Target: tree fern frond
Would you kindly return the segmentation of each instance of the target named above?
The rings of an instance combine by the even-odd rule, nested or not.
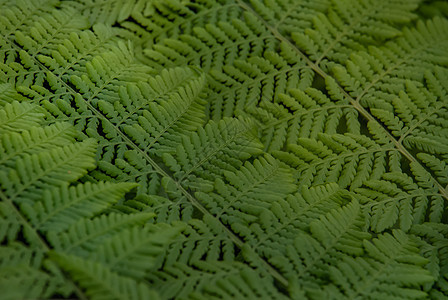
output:
[[[51,258],[58,263],[60,267],[67,271],[86,291],[86,295],[91,299],[158,299],[157,294],[142,283],[139,284],[128,278],[119,275],[97,262],[92,261],[69,255],[57,253],[52,253]]]

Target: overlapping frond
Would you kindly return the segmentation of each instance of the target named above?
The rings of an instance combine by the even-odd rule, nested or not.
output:
[[[271,278],[262,275],[258,272],[243,264],[236,262],[228,263],[230,262],[197,262],[191,267],[178,262],[167,268],[165,273],[161,274],[155,274],[160,277],[152,280],[153,285],[160,290],[163,291],[161,295],[164,299],[172,298],[205,299],[214,299],[233,298],[256,299],[263,297],[269,297],[269,299],[287,299],[287,297],[279,292],[274,286]]]
[[[115,184],[100,182],[97,184],[91,184],[89,182],[76,186],[69,187],[65,185],[57,188],[46,190],[42,196],[43,200],[33,205],[23,205],[22,210],[27,216],[33,226],[38,230],[55,232],[64,231],[71,225],[76,222],[81,218],[89,218],[102,211],[113,203],[115,203],[121,198],[123,193],[129,191],[136,184],[126,183],[121,183]]]
[[[0,128],[2,135],[6,133],[13,132],[18,132],[29,129],[39,124],[43,115],[42,110],[38,106],[28,103],[21,103],[17,102],[8,103],[4,106],[0,112]]]
[[[303,90],[297,89],[291,89],[288,94],[280,94],[276,103],[268,102],[262,103],[258,106],[252,109],[248,109],[248,113],[258,121],[261,125],[261,131],[262,141],[268,152],[284,149],[285,145],[292,144],[296,144],[299,138],[316,138],[319,133],[324,133],[333,134],[339,131],[359,134],[360,130],[360,123],[358,119],[358,113],[350,104],[346,97],[342,97],[339,99],[331,99],[326,96],[319,90],[312,88],[308,88]]]
[[[352,53],[349,60],[344,62],[343,66],[336,66],[333,70],[334,76],[343,87],[354,99],[365,107],[374,108],[390,107],[392,100],[404,89],[406,80],[414,81],[418,87],[423,83],[424,75],[433,71],[438,67],[447,67],[447,62],[444,51],[448,42],[447,34],[448,20],[436,18],[425,22],[419,20],[415,29],[404,28],[402,36],[387,43],[381,47],[370,47],[368,51],[356,52]]]
[[[275,151],[274,155],[294,169],[295,178],[304,185],[313,185],[327,183],[336,182],[343,188],[348,188],[352,190],[360,186],[366,181],[370,179],[379,179],[383,173],[390,168],[394,168],[395,161],[401,157],[398,152],[391,143],[386,141],[386,143],[382,145],[374,140],[362,135],[348,134],[343,135],[337,134],[330,135],[326,134],[318,134],[316,139],[306,138],[298,138],[295,144],[289,144],[284,151]]]
[[[56,253],[51,256],[63,269],[67,271],[80,286],[86,290],[86,295],[91,299],[129,299],[133,300],[146,299],[158,299],[158,294],[151,290],[144,283],[138,283],[127,277],[121,276],[117,273],[112,271],[106,266],[92,260],[85,260],[81,258],[64,254]]]
[[[210,186],[216,177],[223,176],[226,171],[234,172],[240,167],[243,161],[253,156],[261,153],[261,145],[257,140],[253,133],[253,125],[243,120],[233,119],[224,119],[218,123],[210,122],[203,128],[199,128],[198,131],[193,133],[188,136],[183,136],[181,142],[175,151],[174,156],[168,153],[163,156],[166,165],[174,172],[173,177],[179,182],[191,188],[206,189]]]
[[[113,271],[126,269],[135,264],[135,260],[153,258],[145,264],[139,263],[140,273],[153,266],[157,257],[164,251],[164,247],[180,232],[181,228],[161,224],[143,228],[139,226],[154,215],[146,213],[139,213],[132,215],[104,214],[105,209],[122,198],[124,194],[137,185],[132,183],[85,183],[70,187],[70,183],[77,180],[95,165],[96,142],[88,139],[84,142],[76,142],[71,126],[56,124],[46,129],[37,127],[43,120],[43,114],[33,122],[34,127],[30,127],[28,114],[15,114],[15,126],[6,127],[0,137],[3,154],[0,185],[0,236],[2,243],[0,250],[0,275],[4,296],[9,299],[28,298],[48,298],[58,294],[68,298],[73,293],[80,297],[84,297],[83,292],[76,284],[78,274],[84,274],[79,281],[80,288],[86,289],[86,295],[96,295],[95,287],[85,284],[88,273],[100,270],[94,277],[100,282],[112,280],[110,288],[120,286],[142,286],[138,281],[142,276],[134,276],[138,271],[126,276],[114,275]],[[0,111],[4,115],[13,107],[26,109],[34,105],[20,104],[12,102]],[[81,250],[89,248],[88,260],[77,263],[74,272],[71,263],[87,255]],[[85,226],[93,216],[99,214],[100,226]],[[156,293],[148,289],[139,299],[143,299]],[[61,270],[73,271],[73,277],[67,277]],[[22,285],[34,287],[24,289],[15,291]],[[51,249],[55,249],[53,259],[48,254]],[[69,252],[77,255],[64,260]],[[129,288],[125,293],[134,294],[133,288]],[[109,249],[115,249],[115,252],[104,255]],[[84,225],[84,231],[75,231]],[[74,233],[78,233],[77,239],[73,238]],[[49,142],[51,136],[57,137]],[[59,264],[59,268],[55,266],[55,262]],[[123,299],[120,295],[115,299]],[[108,223],[103,220],[113,221]]]
[[[253,10],[270,26],[281,35],[289,37],[292,33],[309,28],[313,21],[313,17],[319,13],[323,13],[327,11],[330,6],[332,1],[326,0],[319,0],[315,1],[309,0],[276,0],[272,1],[266,0],[249,0],[243,2],[250,4]]]
[[[328,11],[321,13],[315,15],[312,19],[313,26],[300,31],[291,32],[291,37],[296,45],[307,54],[312,61],[324,69],[330,68],[332,64],[344,62],[353,51],[364,50],[370,45],[380,44],[385,40],[401,35],[400,26],[410,22],[417,17],[413,12],[417,7],[420,0],[407,1],[405,0],[383,1],[365,0],[360,1],[354,0],[345,0],[343,1],[331,1]]]
[[[398,230],[394,230],[392,235],[387,233],[379,236],[371,241],[365,241],[364,246],[367,256],[354,258],[350,257],[344,257],[337,267],[331,267],[330,274],[330,278],[338,288],[340,293],[336,294],[342,299],[348,297],[354,298],[361,297],[393,297],[399,299],[416,299],[428,296],[421,288],[423,285],[434,282],[434,278],[428,271],[423,268],[427,260],[418,255],[418,251],[417,244],[409,236]]]
[[[154,298],[197,299],[249,299],[442,298],[447,296],[447,260],[446,237],[448,169],[447,116],[447,17],[424,19],[440,4],[420,1],[322,0],[168,0],[138,1],[108,0],[23,0],[0,2],[0,283],[4,298],[46,298],[139,299]]]
[[[370,221],[370,226],[374,231],[381,232],[388,228],[398,227],[406,231],[410,229],[412,224],[420,224],[427,220],[440,223],[445,200],[439,192],[438,188],[433,186],[423,186],[416,182],[409,176],[405,174],[397,172],[391,172],[389,173],[384,173],[379,180],[370,180],[365,182],[363,187],[356,189],[356,192],[362,197],[367,213],[371,216]]]
[[[265,25],[252,13],[242,11],[239,3],[231,1],[215,2],[211,1],[193,5],[178,3],[172,6],[166,3],[154,3],[151,9],[144,9],[153,12],[160,10],[170,15],[182,30],[181,34],[177,33],[178,29],[169,30],[170,26],[165,26],[165,31],[158,33],[156,29],[150,37],[143,36],[138,39],[144,46],[145,57],[141,60],[157,69],[165,67],[184,65],[193,65],[198,66],[208,74],[209,83],[210,99],[209,117],[214,120],[237,115],[247,107],[251,107],[261,102],[270,101],[271,95],[276,98],[278,94],[286,91],[299,85],[305,87],[309,86],[313,79],[312,73],[286,42],[279,43]],[[149,13],[147,17],[137,22],[151,27],[158,18]],[[171,16],[172,10],[175,16]]]
[[[424,288],[428,291],[431,299],[444,298],[448,291],[448,244],[447,236],[448,232],[448,225],[441,223],[423,223],[425,224],[415,225],[410,229],[412,233],[422,238],[421,254],[428,260],[426,268],[435,279],[434,285],[426,284]]]

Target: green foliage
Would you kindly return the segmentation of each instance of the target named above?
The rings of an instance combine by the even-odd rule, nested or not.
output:
[[[0,0],[0,299],[74,298],[85,299],[441,299],[448,297],[448,222],[448,21],[444,1],[396,0],[200,0],[196,1],[164,0]]]

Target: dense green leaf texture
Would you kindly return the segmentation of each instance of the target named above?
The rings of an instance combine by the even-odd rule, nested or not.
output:
[[[448,297],[448,12],[444,1],[399,0],[0,0],[0,299],[444,299]]]
[[[149,289],[145,284],[138,281],[164,251],[167,244],[178,235],[182,227],[164,224],[140,226],[154,215],[147,213],[127,215],[106,214],[106,208],[121,199],[125,193],[136,187],[135,183],[90,182],[70,184],[95,166],[94,155],[97,146],[91,139],[81,142],[75,141],[73,127],[65,123],[56,123],[48,127],[39,127],[44,120],[42,114],[34,116],[34,127],[30,127],[29,112],[37,109],[34,104],[13,102],[0,110],[3,115],[7,114],[18,125],[6,127],[1,136],[2,164],[0,185],[1,189],[0,228],[2,245],[0,249],[0,280],[4,299],[21,299],[49,297],[58,294],[68,297],[73,293],[80,297],[85,297],[83,292],[76,285],[86,288],[85,295],[93,298],[146,299],[156,292]],[[92,217],[101,213],[102,226],[86,226]],[[99,273],[99,283],[107,292],[97,292],[98,287],[91,283],[84,285]],[[134,270],[122,278],[115,273],[130,269]],[[62,273],[66,270],[74,273],[70,279]],[[140,256],[144,257],[146,263],[140,263]],[[78,269],[69,266],[74,261]],[[134,286],[138,286],[139,292],[134,292]],[[113,222],[103,222],[109,218]],[[78,230],[84,224],[83,231]]]

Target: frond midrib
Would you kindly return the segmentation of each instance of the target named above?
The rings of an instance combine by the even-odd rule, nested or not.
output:
[[[236,246],[242,249],[245,244],[249,246],[248,244],[244,242],[218,219],[217,219],[188,191],[183,187],[181,182],[179,182],[161,166],[148,155],[147,152],[139,148],[135,143],[104,115],[100,112],[88,101],[82,95],[82,98],[88,108],[100,119],[108,123],[118,134],[128,146],[142,155],[145,159],[161,176],[169,178],[174,182],[176,186],[180,191],[191,203],[195,207],[202,213],[209,216],[217,221]],[[273,267],[254,250],[251,251],[256,255],[256,259],[260,261],[262,265],[264,265],[270,274],[283,286],[288,287],[289,283],[287,279]],[[60,78],[58,76],[57,79],[61,84],[63,86],[74,95],[78,94],[74,89]],[[43,64],[34,57],[33,58],[34,62],[44,71],[54,74],[54,72],[50,70]],[[17,51],[23,50],[19,46],[8,39],[6,41]]]
[[[335,80],[337,85],[341,92],[350,102],[355,109],[366,119],[377,124],[378,128],[382,128],[384,132],[398,150],[405,157],[411,162],[418,164],[423,169],[427,171],[431,179],[438,188],[441,195],[448,201],[448,191],[437,179],[432,176],[431,172],[414,157],[399,141],[395,139],[387,129],[372,115],[363,107],[360,104],[358,100],[356,100],[346,92],[344,88]],[[329,78],[333,77],[327,73],[315,63],[309,59],[307,55],[302,52],[298,47],[276,29],[271,26],[256,12],[248,5],[240,0],[236,0],[243,9],[251,13],[259,19],[271,32],[279,41],[287,43],[291,47],[298,53],[307,64],[311,68],[324,79]]]

